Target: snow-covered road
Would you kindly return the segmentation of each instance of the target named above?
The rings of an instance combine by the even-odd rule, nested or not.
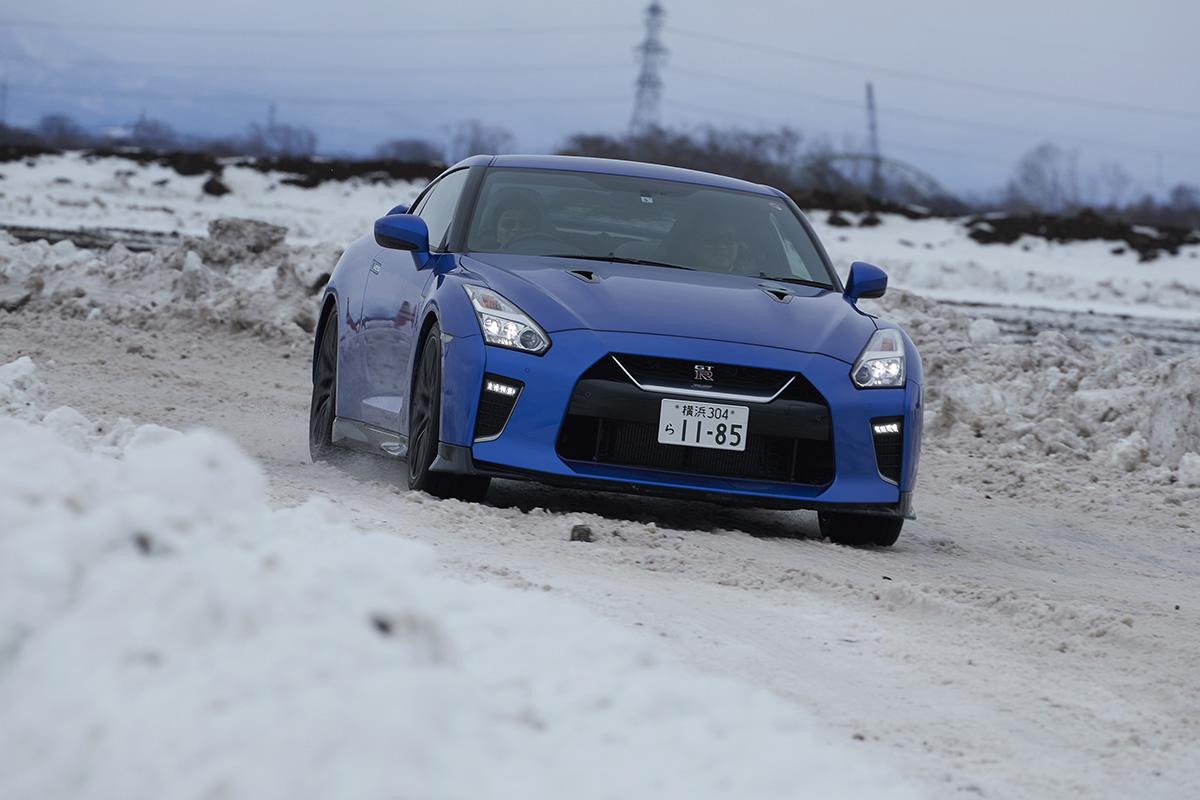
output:
[[[72,154],[1,164],[0,223],[60,230],[103,225],[162,232],[141,251],[19,241],[0,231],[0,366],[30,355],[47,390],[42,412],[0,395],[0,543],[0,704],[0,795],[51,797],[238,797],[356,796],[685,797],[1200,797],[1200,246],[1145,264],[1103,242],[977,245],[958,221],[887,218],[876,227],[829,227],[825,214],[812,215],[842,272],[855,257],[881,262],[896,288],[875,309],[904,324],[924,354],[929,405],[914,521],[891,550],[844,548],[819,540],[815,516],[496,482],[485,505],[436,500],[405,490],[399,463],[356,456],[337,466],[310,464],[306,446],[310,335],[318,292],[340,248],[374,216],[417,191],[411,184],[330,183],[309,191],[240,167],[224,171],[233,194],[215,199],[169,169]],[[171,447],[169,433],[152,427],[141,438],[168,440],[156,457],[107,440],[134,436],[117,418],[179,430],[214,429],[228,435],[260,468],[222,439],[196,434]],[[158,545],[136,532],[176,518],[152,501],[163,486],[178,495],[185,534],[161,533],[174,563],[154,563]],[[364,620],[367,602],[400,608],[376,633]],[[408,641],[403,667],[367,633]],[[423,569],[412,539],[437,552],[431,577]],[[439,641],[463,650],[454,664],[430,656]],[[182,733],[169,712],[183,696],[190,724]],[[229,215],[248,215],[292,230],[239,222],[213,222]],[[221,659],[249,659],[244,674],[220,668]],[[573,526],[587,525],[595,541],[569,541]],[[271,747],[283,713],[293,734]]]
[[[226,431],[264,464],[276,503],[293,506],[313,494],[329,497],[357,527],[414,537],[437,547],[444,570],[458,576],[567,597],[629,628],[647,632],[691,666],[762,686],[815,713],[831,736],[854,743],[870,760],[892,766],[932,797],[967,791],[993,797],[1181,797],[1200,792],[1198,569],[1200,554],[1194,509],[1149,507],[1133,495],[1103,503],[1081,496],[990,496],[960,479],[978,466],[970,457],[934,450],[923,463],[917,519],[892,551],[856,550],[817,541],[815,519],[806,513],[735,511],[711,505],[551,490],[517,483],[499,483],[485,506],[439,501],[405,491],[396,464],[363,458],[339,468],[308,463],[304,442],[307,366],[302,348],[211,329],[200,335],[114,331],[103,322],[67,319],[40,329],[0,317],[0,352],[29,354],[42,365],[52,398],[96,417],[124,416],[179,428],[204,426]],[[597,536],[593,543],[567,541],[574,524],[587,524]]]

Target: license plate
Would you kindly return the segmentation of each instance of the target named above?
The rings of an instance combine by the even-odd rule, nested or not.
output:
[[[683,400],[665,399],[661,402],[658,432],[658,442],[663,444],[740,451],[745,451],[749,411],[748,407],[715,404]]]

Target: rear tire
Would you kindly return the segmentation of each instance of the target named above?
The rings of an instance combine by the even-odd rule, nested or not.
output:
[[[331,315],[325,323],[315,359],[313,389],[310,407],[309,441],[310,457],[315,462],[332,460],[338,453],[338,448],[332,443],[333,425],[336,414],[337,365],[337,322],[335,316]]]
[[[477,502],[485,497],[490,485],[490,477],[430,471],[430,467],[437,456],[439,442],[441,391],[441,328],[435,323],[428,332],[420,350],[420,356],[415,372],[409,408],[408,487],[413,490],[426,492],[437,497]]]
[[[821,534],[835,543],[856,546],[873,545],[890,548],[897,541],[904,522],[904,518],[887,516],[825,511],[819,511],[818,518]]]

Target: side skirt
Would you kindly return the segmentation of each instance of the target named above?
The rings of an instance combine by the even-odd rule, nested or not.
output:
[[[376,455],[383,455],[402,459],[407,455],[408,441],[406,436],[358,421],[335,417],[332,429],[332,442],[336,445],[366,452]]]

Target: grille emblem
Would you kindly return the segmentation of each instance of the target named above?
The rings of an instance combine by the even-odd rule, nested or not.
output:
[[[709,365],[704,365],[696,364],[694,367],[694,380],[699,381],[713,382],[714,380],[713,367]]]

